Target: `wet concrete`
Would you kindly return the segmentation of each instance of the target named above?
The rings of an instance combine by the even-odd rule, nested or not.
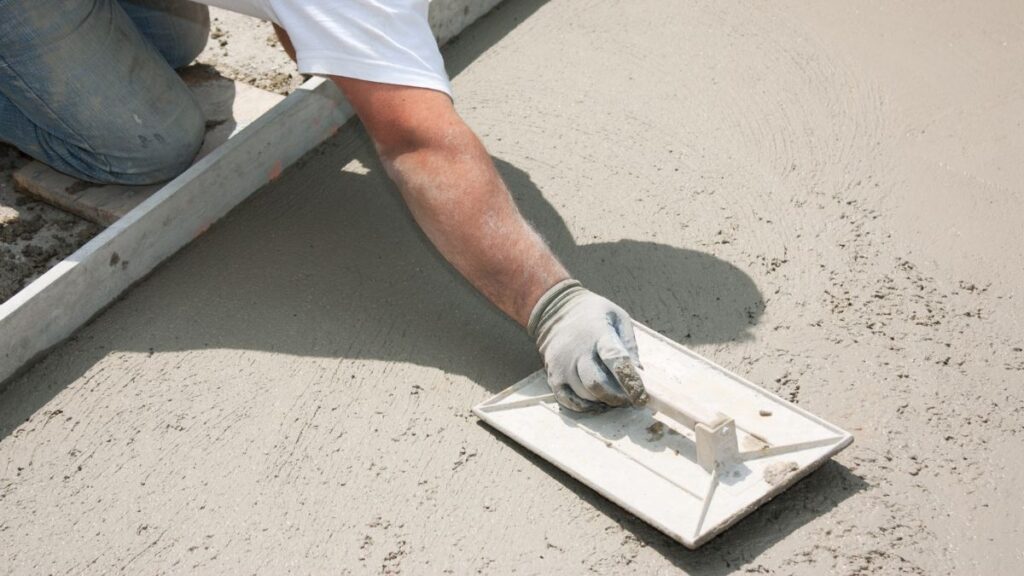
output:
[[[1021,7],[1014,3],[821,4],[669,3],[513,2],[479,23],[446,49],[461,112],[482,136],[523,210],[582,281],[630,310],[637,319],[856,434],[858,442],[830,463],[699,551],[686,550],[477,422],[468,408],[540,366],[529,339],[447,268],[415,227],[357,125],[348,127],[235,211],[9,387],[0,399],[0,553],[9,572],[135,572],[624,573],[1009,573],[1022,560],[1021,431],[1024,414],[1020,235],[1024,81]]]

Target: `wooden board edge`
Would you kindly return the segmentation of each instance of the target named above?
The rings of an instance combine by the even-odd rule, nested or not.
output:
[[[0,382],[4,382],[75,331],[163,261],[200,234],[242,200],[279,175],[288,166],[331,135],[351,116],[351,110],[333,83],[321,78],[313,78],[209,155],[175,178],[64,260],[0,305]]]

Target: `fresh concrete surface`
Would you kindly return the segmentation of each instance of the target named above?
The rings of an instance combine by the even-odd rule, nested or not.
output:
[[[1024,413],[1021,281],[1024,153],[1024,15],[1019,2],[878,3],[602,2],[513,1],[480,22],[446,49],[461,112],[483,137],[526,213],[584,282],[623,304],[637,319],[854,433],[858,441],[837,459],[697,552],[689,552],[477,423],[468,408],[539,367],[530,341],[445,267],[415,228],[359,129],[349,126],[232,213],[8,388],[0,399],[0,564],[8,572],[517,573],[1014,573],[1024,558],[1022,431]]]

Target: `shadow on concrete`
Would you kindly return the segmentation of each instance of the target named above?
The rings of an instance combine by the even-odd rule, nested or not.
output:
[[[478,425],[488,430],[497,439],[562,483],[569,490],[613,520],[622,528],[688,574],[715,576],[734,573],[742,567],[754,562],[759,555],[790,535],[794,531],[835,508],[850,497],[871,487],[865,480],[834,460],[828,460],[821,467],[695,551],[688,549],[499,432],[479,421]]]
[[[105,323],[124,322],[133,328],[104,335],[111,350],[167,351],[212,348],[268,351],[301,356],[372,359],[411,363],[466,376],[493,394],[541,366],[533,344],[522,330],[488,303],[444,261],[418,229],[375,156],[371,142],[358,124],[352,124],[240,207],[125,297],[125,303],[106,312]],[[764,309],[761,294],[745,272],[710,254],[656,243],[631,240],[580,245],[572,237],[563,220],[524,171],[497,158],[496,163],[523,212],[577,277],[596,291],[623,305],[635,318],[675,340],[694,345],[744,340]],[[119,312],[131,309],[136,316],[121,318]]]
[[[126,351],[153,352],[206,349],[256,350],[328,358],[366,358],[420,365],[466,376],[493,394],[541,366],[533,344],[521,329],[493,308],[444,262],[419,231],[377,161],[373,147],[359,125],[351,122],[334,138],[323,144],[160,268],[43,361],[10,383],[0,399],[0,437],[5,437],[64,388],[110,354]],[[708,253],[634,239],[583,245],[573,238],[563,219],[523,169],[500,159],[494,159],[520,207],[570,269],[585,284],[624,306],[638,320],[684,344],[724,343],[745,339],[765,308],[759,289],[742,270]],[[811,518],[825,512],[865,485],[860,479],[833,462],[700,551],[691,553],[515,444],[514,448],[680,567],[697,572],[722,573],[745,561],[730,550],[762,551]],[[537,1],[510,3],[471,28],[445,53],[453,76],[544,3]]]
[[[136,287],[77,336],[88,335],[98,344],[88,348],[69,342],[53,353],[66,362],[73,358],[84,372],[108,352],[116,350],[159,352],[202,349],[256,350],[329,358],[364,358],[411,363],[466,376],[494,394],[541,366],[533,344],[524,331],[488,303],[442,259],[416,225],[379,164],[369,138],[358,124],[352,123],[234,211]],[[526,173],[498,158],[496,163],[524,215],[537,227],[569,269],[588,286],[624,306],[637,319],[677,341],[696,345],[744,340],[764,309],[761,294],[746,273],[711,254],[650,242],[630,240],[578,245],[560,216]],[[5,397],[15,398],[21,385],[16,380]],[[4,430],[15,423],[3,419]]]
[[[540,359],[527,335],[482,298],[442,259],[419,230],[377,160],[371,143],[359,125],[350,123],[337,137],[322,145],[165,264],[47,358],[12,383],[0,399],[0,433],[6,436],[69,384],[109,356],[127,351],[156,353],[206,349],[255,350],[311,357],[381,360],[436,368],[448,373],[464,375],[493,394],[540,367]],[[765,307],[759,290],[743,271],[711,254],[662,244],[632,240],[589,244],[576,243],[563,219],[524,171],[506,161],[494,160],[525,216],[534,224],[569,268],[590,287],[625,306],[635,317],[673,339],[690,344],[722,343],[746,339]],[[541,460],[519,450],[601,511],[682,567],[714,565],[712,552],[691,553]],[[777,505],[768,509],[785,520],[759,536],[767,546],[816,514],[815,508],[795,516],[783,514]]]

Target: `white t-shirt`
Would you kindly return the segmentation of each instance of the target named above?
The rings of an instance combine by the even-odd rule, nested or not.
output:
[[[276,23],[286,31],[295,49],[299,71],[306,74],[334,75],[384,83],[430,88],[451,95],[451,88],[437,44],[428,22],[429,0],[195,0],[200,2]]]

